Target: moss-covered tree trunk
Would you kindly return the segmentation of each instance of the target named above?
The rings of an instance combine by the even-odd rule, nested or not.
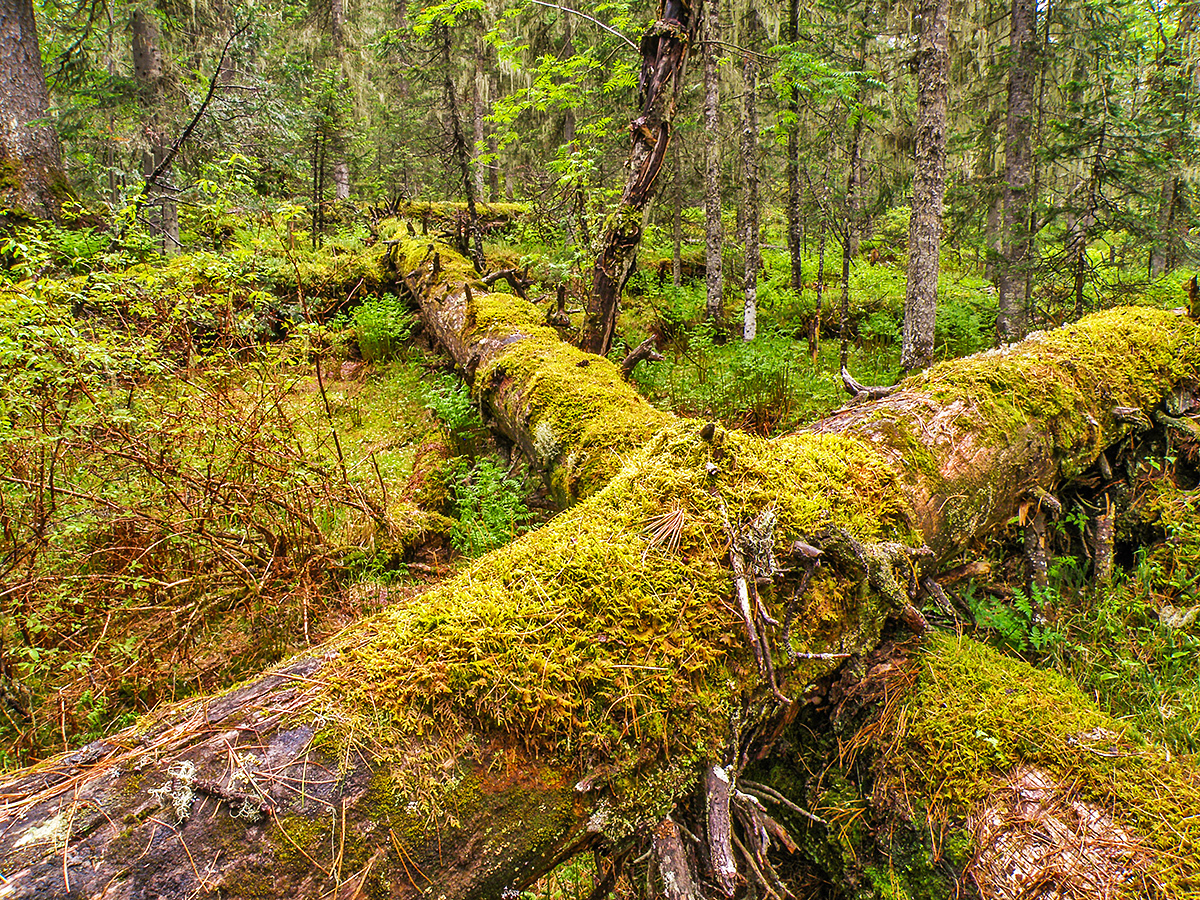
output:
[[[32,0],[0,0],[0,206],[22,213],[57,219],[63,201],[70,193],[63,171],[58,136],[51,127],[39,123],[49,112],[49,100],[42,65]]]
[[[610,363],[562,344],[529,303],[485,292],[468,263],[445,246],[399,244],[393,259],[420,304],[425,325],[474,380],[476,396],[502,429],[543,466],[562,499],[582,498],[548,525],[495,552],[429,593],[358,623],[318,650],[222,696],[176,704],[112,738],[16,774],[4,787],[0,856],[7,897],[496,897],[527,884],[568,855],[591,848],[614,860],[655,859],[661,873],[682,866],[699,896],[723,896],[747,878],[767,878],[755,848],[782,822],[834,871],[852,823],[824,818],[816,805],[833,803],[804,780],[818,752],[845,763],[844,735],[803,741],[814,694],[852,683],[842,661],[880,675],[870,656],[925,569],[1005,521],[1035,487],[1052,490],[1133,427],[1117,407],[1152,411],[1175,384],[1200,379],[1200,329],[1186,318],[1152,310],[1116,310],[998,352],[931,368],[885,401],[850,407],[806,432],[768,441],[655,411],[628,389]],[[909,857],[931,867],[925,811],[947,801],[942,784],[919,774],[959,766],[960,728],[977,728],[1020,762],[1035,755],[1018,727],[956,718],[942,729],[928,723],[956,697],[937,643],[918,662],[924,669],[901,742],[908,752],[890,784],[908,792],[893,814],[913,835]],[[1094,724],[1084,698],[1058,691],[1059,722]],[[1136,781],[1161,761],[1149,753],[1126,757],[1124,776]],[[966,697],[989,697],[1006,686],[978,680]],[[1198,869],[1194,845],[1171,858]],[[1072,746],[1060,728],[1054,747]],[[850,796],[853,785],[824,784]]]

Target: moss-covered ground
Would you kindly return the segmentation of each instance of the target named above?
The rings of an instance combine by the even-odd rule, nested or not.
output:
[[[163,260],[146,253],[105,253],[105,235],[27,231],[7,250],[0,294],[6,575],[3,688],[7,762],[17,762],[104,733],[160,700],[218,687],[319,639],[373,605],[387,610],[337,637],[321,748],[407,739],[425,750],[388,759],[373,802],[395,804],[399,830],[470,809],[480,784],[445,760],[469,760],[503,780],[514,748],[552,768],[599,773],[605,834],[618,837],[651,820],[695,779],[695,761],[719,755],[732,718],[767,699],[731,595],[725,514],[735,529],[773,508],[775,551],[834,527],[861,539],[915,543],[889,471],[855,442],[796,436],[769,443],[725,429],[739,425],[764,435],[789,430],[842,401],[833,366],[836,287],[826,283],[816,364],[804,336],[817,302],[784,287],[784,261],[768,254],[758,343],[740,344],[733,314],[714,326],[702,322],[702,288],[658,286],[657,272],[635,284],[623,320],[623,349],[657,333],[668,360],[639,366],[633,382],[660,412],[636,415],[626,445],[589,471],[569,459],[581,446],[603,458],[610,430],[591,442],[580,422],[598,419],[611,427],[636,398],[606,412],[614,390],[555,404],[554,389],[579,363],[541,323],[545,307],[481,290],[468,329],[530,335],[475,375],[489,385],[528,377],[523,396],[546,413],[532,424],[535,462],[559,467],[556,499],[591,498],[422,596],[405,579],[411,541],[454,529],[455,487],[444,479],[446,456],[491,454],[486,440],[468,451],[426,411],[433,358],[408,348],[403,359],[360,367],[354,309],[366,299],[382,301],[425,257],[401,221],[346,228],[318,248],[285,217],[238,223],[223,247]],[[1179,437],[1154,447],[1155,473],[1138,468],[1139,444],[1117,463],[1140,512],[1123,521],[1115,579],[1091,585],[1081,536],[1097,500],[1086,490],[1056,526],[1050,587],[1029,590],[1020,568],[1016,526],[979,548],[994,567],[981,583],[952,590],[979,618],[976,639],[937,634],[911,658],[908,699],[881,710],[857,757],[789,781],[834,827],[805,837],[805,852],[845,897],[942,897],[972,853],[964,822],[1019,763],[1069,778],[1076,795],[1111,810],[1153,851],[1150,873],[1169,897],[1197,893],[1194,754],[1200,713],[1197,642],[1195,448]],[[988,396],[983,415],[996,434],[1010,433],[1018,404],[1055,413],[1077,405],[1063,387],[1115,376],[1068,328],[1038,339],[1059,357],[1034,379],[985,356],[928,371],[911,382],[936,395]],[[794,650],[821,652],[873,645],[888,606],[847,571],[817,575],[798,602],[808,631],[795,630]],[[851,267],[851,368],[862,381],[888,381],[896,371],[898,273],[861,259]],[[937,347],[947,357],[987,346],[994,307],[977,274],[967,265],[946,269]],[[1158,337],[1158,312],[1094,320],[1090,326],[1155,354],[1151,369],[1169,381],[1183,356]],[[785,692],[829,672],[837,662],[805,661],[779,669]],[[858,734],[834,730],[796,765],[812,766]],[[1147,305],[1184,305],[1178,275],[1148,290]],[[409,209],[416,226],[453,221],[454,209]],[[768,609],[779,615],[795,580],[763,588]],[[1104,401],[1143,400],[1159,383],[1126,379],[1128,392]],[[534,266],[536,300],[552,295],[552,269]],[[519,264],[528,251],[490,244],[493,260]],[[596,361],[600,388],[618,386],[617,368]],[[1077,415],[1063,442],[1088,434],[1087,415]],[[569,310],[578,322],[581,285],[569,283]],[[443,276],[479,285],[466,268]],[[419,563],[442,574],[444,556]]]

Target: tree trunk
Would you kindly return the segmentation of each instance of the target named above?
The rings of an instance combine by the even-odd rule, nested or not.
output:
[[[828,220],[826,211],[822,207],[818,237],[818,260],[815,287],[815,308],[813,316],[809,323],[808,338],[810,361],[815,370],[818,360],[824,291],[825,259],[828,236]]]
[[[490,99],[488,95],[489,80],[483,65],[487,58],[488,45],[481,35],[476,44],[475,65],[472,81],[472,116],[473,144],[472,159],[475,177],[476,195],[481,198],[485,196],[487,191],[487,174],[479,158],[488,142],[488,131],[485,120]]]
[[[63,201],[71,194],[63,172],[58,136],[50,126],[32,124],[48,115],[49,101],[43,69],[32,0],[0,0],[0,202],[10,210],[51,219],[58,219]]]
[[[997,337],[1001,344],[1019,340],[1026,332],[1028,325],[1028,311],[1025,300],[1025,283],[1031,256],[1032,238],[1029,227],[1030,208],[1034,198],[1030,196],[1032,154],[1031,135],[1033,112],[1033,81],[1035,73],[1037,9],[1033,0],[1013,0],[1010,46],[1010,66],[1006,128],[1006,181],[1004,193],[1004,247],[999,266]]]
[[[1092,163],[1083,191],[1085,198],[1083,207],[1068,225],[1064,250],[1073,276],[1074,287],[1075,317],[1084,313],[1086,280],[1089,271],[1087,248],[1096,220],[1096,214],[1099,207],[1099,192],[1107,150],[1105,144],[1107,133],[1106,126],[1102,124]]]
[[[847,259],[852,259],[858,255],[863,228],[861,211],[862,207],[863,176],[862,165],[862,140],[864,127],[865,105],[865,89],[860,87],[855,100],[855,121],[852,134],[848,166],[846,200],[846,237],[843,248]],[[860,69],[865,63],[865,51],[860,58]]]
[[[468,263],[448,248],[412,241],[396,245],[393,259],[432,334],[474,379],[475,398],[568,495],[588,496],[574,508],[413,601],[396,605],[348,629],[318,650],[220,697],[178,703],[121,734],[15,775],[2,791],[0,842],[7,898],[78,896],[182,898],[213,892],[232,897],[498,897],[528,886],[561,859],[588,848],[618,859],[651,857],[678,874],[674,888],[719,881],[703,861],[736,860],[743,880],[768,877],[762,834],[787,834],[766,808],[784,796],[781,820],[799,808],[815,842],[845,837],[844,823],[807,812],[799,759],[772,773],[771,762],[800,752],[800,727],[815,694],[854,684],[848,673],[830,678],[848,654],[872,672],[885,623],[911,601],[906,585],[1014,517],[1034,487],[1054,490],[1133,429],[1117,407],[1153,410],[1175,383],[1200,379],[1200,328],[1185,318],[1150,309],[1113,310],[1006,350],[930,369],[884,401],[849,407],[802,433],[769,441],[657,412],[628,389],[611,363],[563,345],[533,304],[486,292]],[[917,834],[910,847],[930,847],[933,803],[962,822],[970,814],[932,778],[897,791],[894,815]],[[999,740],[977,727],[943,733],[912,727],[905,737],[881,727],[871,733],[925,759],[925,767],[953,766],[962,741]],[[885,706],[918,724],[989,685],[912,678],[913,698]],[[1165,786],[1154,810],[1176,828],[1187,814],[1169,805],[1180,776],[1151,751],[1123,756],[1119,778]],[[921,655],[921,672],[954,662],[954,639],[938,638]],[[703,836],[712,847],[742,851],[698,854],[670,838],[676,822]],[[1026,668],[997,680],[995,696],[1021,695],[1041,676]],[[1063,744],[1065,781],[1088,774],[1091,756]],[[854,754],[872,739],[848,731],[825,752]],[[1040,733],[1032,751],[997,745],[986,760],[1049,752]],[[725,841],[724,787],[706,777],[720,765],[735,828]],[[1059,718],[1086,700],[1054,693]],[[984,877],[986,844],[961,878]],[[1170,865],[1200,869],[1191,849],[1170,856]],[[1151,824],[1140,813],[1124,821],[1137,840]],[[901,858],[883,876],[908,877]]]
[[[743,213],[744,285],[743,341],[753,341],[757,332],[757,284],[761,261],[759,229],[759,172],[758,123],[756,97],[757,93],[757,56],[748,51],[743,58],[744,97],[741,147],[743,168]],[[748,27],[747,33],[752,35],[753,29]]]
[[[464,238],[464,246],[459,249],[463,254],[471,257],[478,272],[483,272],[485,263],[482,246],[482,237],[476,203],[475,185],[471,162],[472,154],[466,143],[453,76],[450,29],[443,23],[438,26],[439,49],[442,57],[444,98],[448,114],[451,132],[451,151],[455,165],[459,170],[459,178],[467,204],[467,220]]]
[[[924,368],[932,361],[937,300],[942,214],[946,169],[946,129],[949,52],[947,34],[949,0],[925,0],[920,5],[920,22],[918,78],[918,116],[915,146],[916,161],[910,222],[908,272],[902,342],[901,367],[908,371]]]
[[[684,189],[683,156],[682,147],[677,147],[674,156],[674,190],[672,224],[672,285],[676,290],[681,286],[682,276],[682,215],[684,195]]]
[[[140,5],[132,13],[132,51],[135,79],[139,89],[144,115],[144,130],[150,144],[143,153],[143,176],[148,182],[169,151],[170,136],[166,132],[166,125],[159,113],[166,105],[161,44],[161,29],[152,9]],[[146,197],[145,205],[156,208],[158,220],[152,223],[158,233],[162,252],[166,254],[175,254],[180,249],[178,210],[174,195],[174,186],[170,183],[171,171],[169,166],[160,175]]]
[[[702,12],[700,0],[693,5],[685,0],[663,0],[659,20],[643,35],[639,48],[642,59],[639,81],[641,111],[631,123],[632,146],[628,166],[630,175],[616,211],[609,219],[594,270],[592,291],[587,307],[580,344],[583,349],[602,355],[611,348],[623,289],[633,268],[642,235],[644,213],[653,199],[670,140],[696,17]]]
[[[787,227],[787,241],[791,265],[791,285],[797,296],[803,293],[803,255],[802,248],[803,228],[801,204],[800,154],[799,85],[793,81],[788,92],[788,108],[789,120],[787,130],[787,196],[786,205]],[[794,44],[799,39],[800,0],[789,0],[788,40]]]
[[[721,161],[719,147],[719,82],[717,70],[717,48],[713,42],[718,31],[716,20],[719,8],[717,2],[710,2],[703,9],[703,33],[704,99],[703,104],[705,180],[706,294],[706,318],[722,327],[724,319],[723,296],[723,228],[721,194]]]

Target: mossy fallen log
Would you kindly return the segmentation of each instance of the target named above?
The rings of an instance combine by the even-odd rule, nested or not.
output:
[[[594,848],[616,859],[637,858],[669,815],[703,836],[692,797],[716,766],[729,778],[753,771],[767,801],[733,790],[737,835],[764,834],[783,820],[803,841],[797,852],[880,897],[901,878],[872,829],[858,843],[805,773],[845,764],[843,737],[899,773],[873,781],[905,801],[870,805],[913,834],[907,863],[967,883],[987,858],[981,845],[948,856],[934,838],[972,816],[998,775],[1028,762],[1065,784],[1102,783],[1077,753],[1043,756],[1018,728],[996,735],[968,716],[970,703],[993,703],[995,691],[948,691],[968,709],[946,727],[919,724],[942,707],[919,685],[945,683],[911,675],[872,725],[801,740],[810,700],[837,682],[849,693],[927,564],[1003,522],[1035,486],[1052,492],[1130,427],[1110,409],[1135,406],[1150,413],[1177,383],[1200,381],[1200,329],[1187,318],[1149,310],[1115,311],[1009,349],[938,368],[884,402],[852,408],[804,433],[767,441],[657,412],[630,393],[611,364],[561,345],[521,300],[486,293],[449,249],[413,242],[397,245],[394,261],[422,306],[426,326],[474,378],[476,395],[501,427],[547,470],[560,498],[585,497],[546,526],[483,559],[450,582],[351,627],[319,650],[222,696],[180,704],[115,737],[17,774],[4,786],[0,858],[6,896],[194,897],[491,897],[522,887],[571,854]],[[1159,846],[1168,807],[1148,806],[1120,818],[1131,839]],[[1062,690],[1052,696],[1064,723],[1093,722],[1085,698]],[[1160,759],[1151,750],[1126,755],[1122,779],[1148,783]],[[682,845],[703,892],[711,851],[685,843],[668,827],[675,860]],[[770,877],[751,843],[735,856],[743,878]],[[1193,837],[1175,847],[1180,885],[1198,869]],[[941,637],[911,658],[956,659]],[[981,762],[955,756],[964,746],[988,747],[1005,747]],[[770,808],[772,792],[814,818]],[[1053,749],[1081,739],[1069,726]],[[1165,869],[1137,870],[1168,885]],[[822,548],[820,568],[802,551]],[[840,790],[850,803],[862,781]],[[914,886],[906,896],[939,896]]]

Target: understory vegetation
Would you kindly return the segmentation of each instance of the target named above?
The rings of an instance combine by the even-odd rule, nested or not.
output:
[[[221,688],[322,640],[370,610],[414,597],[466,559],[480,556],[547,520],[554,510],[545,487],[516,449],[496,443],[462,379],[451,372],[412,314],[387,243],[406,223],[344,224],[315,249],[283,214],[237,225],[225,249],[164,258],[129,241],[117,252],[96,228],[26,227],[13,231],[2,249],[7,265],[0,287],[0,762],[11,768],[110,733],[169,700]],[[1018,520],[1001,536],[947,567],[971,570],[945,579],[951,606],[924,610],[934,623],[1064,677],[1135,733],[1181,757],[1200,751],[1200,494],[1200,441],[1182,418],[1149,433],[1104,474],[1084,473],[1048,524],[1049,567],[1044,585],[1027,577]],[[633,281],[613,358],[653,335],[664,360],[638,363],[631,379],[647,399],[662,408],[768,437],[793,431],[846,400],[838,369],[839,335],[847,340],[850,368],[862,382],[889,383],[898,375],[904,280],[892,261],[853,260],[844,322],[836,283],[798,293],[785,286],[785,257],[767,253],[756,341],[744,343],[734,331],[737,285],[728,287],[726,320],[705,320],[703,283],[693,278],[674,286],[647,263]],[[944,359],[990,347],[996,301],[973,260],[945,254],[935,350]],[[537,264],[532,232],[518,221],[512,233],[485,246],[493,270],[530,262],[530,296],[552,308],[559,272]],[[534,897],[587,897],[595,885],[594,866],[576,859],[539,885]],[[1187,303],[1179,271],[1132,294],[1095,295],[1092,307],[1130,301],[1172,307]],[[1090,560],[1097,518],[1116,497],[1115,568],[1099,579]],[[831,781],[819,812],[837,818],[840,795],[851,810],[862,798]],[[584,284],[569,282],[566,310],[577,326]],[[804,260],[816,270],[816,247]]]

